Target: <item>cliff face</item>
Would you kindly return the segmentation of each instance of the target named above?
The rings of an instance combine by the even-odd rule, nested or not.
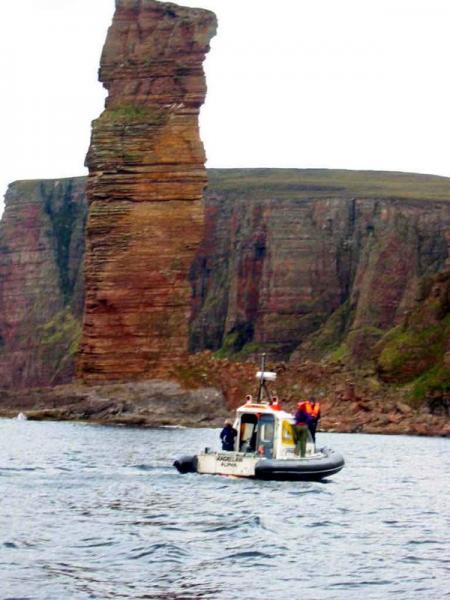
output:
[[[274,357],[295,359],[324,357],[337,353],[356,365],[371,357],[372,346],[387,330],[401,322],[405,314],[415,307],[421,278],[442,270],[449,255],[450,227],[450,183],[447,179],[401,174],[294,170],[214,171],[210,171],[210,184],[206,201],[206,223],[203,242],[191,272],[194,294],[191,327],[191,350],[219,349],[242,356],[265,349]]]
[[[83,302],[83,287],[82,266],[84,250],[84,228],[86,212],[85,178],[60,180],[16,182],[10,185],[5,198],[5,209],[0,226],[0,388],[22,388],[60,383],[70,380],[74,374],[74,355],[78,348]]]
[[[204,204],[206,218],[202,242],[191,268],[192,292],[191,351],[210,349],[241,358],[264,349],[273,357],[290,358],[292,363],[321,357],[353,368],[370,360],[383,381],[395,383],[417,382],[419,396],[425,388],[444,389],[443,374],[448,373],[448,289],[445,264],[449,257],[450,223],[450,179],[397,174],[324,171],[244,170],[211,170]],[[82,227],[86,205],[83,197],[84,183],[82,179],[48,182],[20,182],[11,186],[0,230],[0,317],[2,387],[43,385],[66,380],[73,371],[73,339],[81,320],[80,262],[82,254]],[[130,276],[122,275],[130,290],[120,288],[120,298],[135,296],[136,319],[151,319],[150,307],[136,299],[136,290],[141,291],[139,275],[147,282],[137,243],[146,236],[137,232],[137,240],[124,247],[136,251],[137,266],[129,265]],[[119,327],[117,343],[125,353],[129,339]],[[119,323],[131,317],[110,311],[108,318]],[[156,321],[162,336],[169,323]],[[112,368],[104,375],[114,381],[117,372]],[[186,232],[180,226],[177,234],[181,244]],[[119,225],[109,215],[113,235]],[[106,241],[110,233],[106,227],[101,232]],[[130,346],[130,356],[137,340],[133,336]],[[117,288],[107,290],[111,298]]]
[[[86,243],[86,297],[83,335],[79,365],[79,375],[87,381],[148,377],[163,373],[168,364],[186,354],[191,293],[188,278],[188,273],[201,237],[203,221],[202,195],[206,182],[205,157],[198,129],[198,115],[206,90],[202,64],[216,27],[216,17],[210,12],[147,0],[117,0],[115,16],[107,37],[101,60],[100,78],[109,93],[105,111],[93,124],[91,144],[87,158],[89,212]]]
[[[412,397],[419,404],[427,397],[432,411],[450,414],[450,267],[443,271],[422,281],[419,291],[416,306],[400,323],[386,334],[374,348],[377,370],[381,379],[390,383],[402,384],[413,382]]]

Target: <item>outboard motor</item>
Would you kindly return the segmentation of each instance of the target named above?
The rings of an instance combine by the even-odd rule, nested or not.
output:
[[[197,472],[197,456],[183,456],[176,459],[173,464],[178,471],[183,474],[188,473],[193,473]]]

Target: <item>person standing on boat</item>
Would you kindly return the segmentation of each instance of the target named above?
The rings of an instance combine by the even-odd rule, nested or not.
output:
[[[300,457],[304,457],[306,454],[306,446],[309,435],[309,429],[310,417],[307,411],[306,402],[299,402],[297,406],[297,410],[294,416],[295,421],[294,430],[294,439],[296,446],[296,452]]]
[[[220,434],[220,438],[222,443],[222,450],[227,451],[233,451],[234,447],[235,439],[237,435],[237,431],[233,427],[231,421],[226,420],[224,424],[224,428],[222,430]]]
[[[306,404],[306,409],[310,418],[308,426],[314,443],[315,443],[316,429],[317,429],[321,414],[320,409],[320,402],[316,401],[315,397],[310,397]]]

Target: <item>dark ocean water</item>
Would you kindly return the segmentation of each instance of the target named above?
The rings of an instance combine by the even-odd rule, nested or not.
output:
[[[175,455],[215,445],[219,430],[161,429],[156,430],[63,423],[0,420],[0,599],[105,599],[109,598],[220,599],[421,599],[450,597],[450,440],[433,438],[319,434],[319,444],[332,447],[346,455],[346,468],[326,483],[265,482],[196,475],[179,475],[171,466]]]

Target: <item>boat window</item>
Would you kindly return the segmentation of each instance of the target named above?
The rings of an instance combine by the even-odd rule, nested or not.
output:
[[[292,424],[288,421],[287,420],[283,420],[282,425],[282,441],[283,445],[291,446],[295,445],[294,441],[293,430]]]
[[[259,454],[267,458],[273,458],[274,430],[274,419],[273,415],[267,414],[266,415],[262,415],[259,421],[258,428],[257,450]]]
[[[241,418],[239,449],[242,452],[254,452],[256,448],[257,424],[258,422],[256,414],[244,414]]]
[[[269,442],[273,440],[274,430],[274,423],[273,421],[271,422],[265,422],[261,424],[260,429],[260,438],[261,442]]]

